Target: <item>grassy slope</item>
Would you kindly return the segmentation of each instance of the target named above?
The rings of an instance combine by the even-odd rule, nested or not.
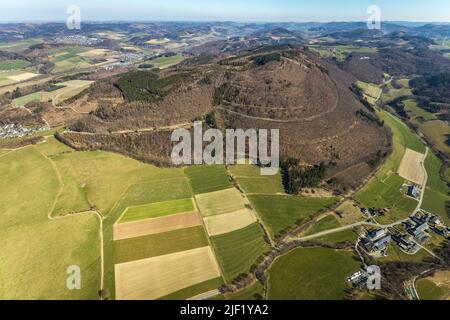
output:
[[[445,289],[438,286],[433,282],[427,279],[421,279],[417,281],[416,286],[419,296],[421,300],[440,300],[444,298],[448,293]]]
[[[417,136],[404,124],[397,118],[384,111],[379,111],[378,115],[384,120],[386,124],[393,131],[393,152],[386,161],[374,177],[355,197],[363,206],[381,208],[390,207],[391,211],[388,218],[394,220],[407,217],[416,206],[417,202],[408,198],[400,193],[400,188],[404,180],[396,174],[406,149],[408,148],[425,154],[425,147]]]
[[[288,254],[276,260],[269,272],[270,276],[269,283],[269,298],[275,300],[286,299],[307,300],[322,299],[320,300],[340,299],[344,298],[346,286],[346,277],[360,268],[359,262],[351,252],[320,248],[304,248],[295,250]]]
[[[337,201],[337,198],[311,198],[276,195],[251,195],[249,198],[262,220],[269,230],[271,236],[275,236],[279,234],[279,232],[287,228],[292,227],[298,222],[302,222],[333,203]]]
[[[194,211],[194,206],[191,198],[186,199],[182,199],[155,203],[147,205],[131,207],[127,209],[122,217],[120,218],[119,223],[123,223],[165,216],[180,213],[185,213]]]
[[[259,167],[251,165],[236,165],[229,168],[230,173],[232,174],[247,194],[269,194],[284,193],[284,188],[282,182],[281,174],[279,173],[273,176],[262,176],[261,172]]]
[[[433,121],[429,121],[421,125],[420,124],[420,129],[426,137],[430,139],[435,146],[440,150],[448,155],[450,154],[450,146],[446,142],[450,133],[450,126],[446,122],[439,120],[435,120]]]
[[[251,267],[262,254],[270,249],[269,245],[264,241],[263,232],[258,224],[255,223],[243,229],[211,238],[216,255],[224,273],[225,279],[229,282],[233,280],[241,274],[249,272]]]
[[[0,70],[17,70],[26,68],[32,64],[28,61],[17,59],[15,60],[6,60],[0,61]]]
[[[430,151],[427,158],[425,162],[425,166],[428,173],[428,181],[423,203],[422,208],[428,211],[439,215],[446,223],[450,223],[450,217],[446,210],[446,202],[450,200],[449,195],[449,189],[446,183],[441,179],[440,174],[440,170],[442,163],[440,159],[431,151]]]
[[[212,192],[226,189],[231,187],[228,176],[225,166],[221,165],[212,165],[210,166],[192,166],[185,169],[185,173],[187,177],[188,177],[194,193],[196,194],[200,194]]]
[[[47,215],[51,210],[60,187],[57,177],[49,161],[33,147],[27,147],[0,158],[0,216],[2,221],[0,232],[3,242],[0,258],[0,276],[2,284],[0,288],[0,298],[5,299],[96,299],[98,290],[100,286],[99,281],[100,269],[99,258],[98,221],[94,214],[89,214],[55,220],[48,220]],[[82,290],[69,291],[66,287],[67,276],[66,271],[69,265],[80,265],[82,274]]]

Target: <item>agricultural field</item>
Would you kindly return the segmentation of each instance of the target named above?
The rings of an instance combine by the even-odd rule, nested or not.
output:
[[[0,61],[0,71],[19,70],[24,69],[30,66],[31,64],[31,62],[24,60],[17,59],[15,60],[6,60]]]
[[[30,46],[43,43],[43,40],[39,38],[35,38],[37,39],[29,39],[12,42],[5,43],[1,43],[0,45],[0,49],[1,51],[5,51],[19,53],[24,51],[30,47]]]
[[[422,207],[425,210],[437,214],[446,224],[450,223],[450,217],[447,212],[446,207],[446,202],[450,201],[449,193],[449,189],[446,182],[441,178],[440,174],[440,170],[442,165],[442,161],[431,151],[430,151],[427,158],[425,162],[425,167],[427,171],[428,175],[428,181],[426,190],[424,196]]]
[[[250,195],[249,199],[255,208],[270,233],[271,237],[277,237],[282,231],[304,222],[322,210],[323,210],[330,206],[338,200],[337,198],[311,198],[290,196],[278,195]]]
[[[450,147],[447,143],[448,136],[450,135],[450,126],[446,122],[439,120],[430,121],[426,122],[419,127],[420,131],[430,140],[432,144],[436,146],[436,148],[450,156]]]
[[[418,105],[417,101],[409,99],[404,101],[405,106],[407,110],[411,113],[411,118],[417,123],[419,123],[417,119],[419,117],[423,118],[426,122],[427,121],[437,120],[436,116],[433,114],[423,109]]]
[[[425,178],[425,174],[423,170],[422,165],[425,159],[425,154],[419,153],[410,149],[406,149],[406,151],[399,168],[398,173],[401,177],[418,185],[423,185]]]
[[[210,236],[215,236],[220,235],[238,230],[246,227],[258,221],[252,210],[246,208],[234,212],[217,215],[206,217],[204,219],[205,226]]]
[[[273,176],[261,176],[261,168],[253,165],[236,165],[234,166],[230,166],[229,170],[231,174],[236,180],[242,188],[246,194],[284,194],[284,188],[282,182],[281,174],[279,173]]]
[[[347,276],[360,269],[360,263],[352,252],[321,248],[301,248],[293,251],[288,254],[277,259],[272,266],[269,272],[269,298],[275,300],[291,299],[300,300],[340,300],[345,298],[345,289],[347,289]]]
[[[55,105],[64,102],[64,101],[73,97],[90,87],[93,83],[93,81],[79,80],[73,80],[69,81],[55,84],[55,88],[62,87],[53,91],[41,91],[30,94],[13,100],[13,104],[16,106],[24,106],[28,103],[35,101],[51,101]]]
[[[11,71],[0,71],[0,86],[7,86],[12,85],[16,83],[29,80],[38,76],[38,74],[31,72],[30,72],[23,70],[21,71],[15,70]]]
[[[163,69],[176,65],[185,60],[185,57],[181,54],[177,54],[177,55],[169,57],[161,57],[147,61],[146,63],[148,63],[152,65],[156,68]]]
[[[54,70],[53,68],[52,73],[61,73],[78,69],[87,68],[93,65],[86,59],[79,55],[90,50],[89,48],[80,46],[74,46],[72,47],[68,47],[56,49],[52,50],[49,54],[50,59],[55,65]]]
[[[0,298],[5,299],[97,299],[100,286],[100,255],[99,222],[94,213],[89,213],[57,219],[50,218],[60,191],[64,186],[58,178],[60,173],[54,168],[50,159],[45,156],[35,147],[30,146],[10,153],[0,158],[0,213],[2,222],[0,232],[3,241],[0,270],[3,285],[0,290]],[[81,290],[68,290],[66,286],[67,268],[72,265],[79,265],[82,271],[83,286]],[[30,265],[32,267],[35,272],[30,272]],[[35,276],[39,271],[39,277]]]
[[[195,196],[197,203],[199,209],[203,217],[207,217],[219,215],[234,212],[245,208],[246,200],[242,194],[235,188],[228,189],[204,194],[197,195]]]
[[[231,186],[226,168],[222,165],[213,165],[209,166],[190,166],[185,169],[185,173],[189,180],[193,190],[194,194],[200,194],[213,192],[222,190],[230,188]]]
[[[443,300],[448,297],[450,288],[450,271],[440,271],[442,272],[437,272],[434,276],[418,280],[416,284],[416,288],[418,292],[419,296],[421,300]]]
[[[255,223],[243,229],[222,235],[213,237],[211,239],[218,261],[221,266],[225,280],[229,283],[242,274],[248,274],[251,268],[265,252],[270,251],[270,246],[264,239],[264,234],[259,224]]]
[[[377,85],[360,81],[358,81],[357,84],[363,91],[365,96],[367,100],[370,104],[374,105],[379,98],[382,93],[382,92],[381,88]]]
[[[351,53],[362,53],[362,54],[366,53],[368,54],[377,52],[377,50],[373,48],[365,47],[360,47],[349,45],[338,45],[329,47],[323,46],[316,47],[311,45],[310,49],[320,54],[321,58],[322,57],[334,58],[341,62],[345,60]]]
[[[316,222],[304,235],[306,236],[318,233],[324,231],[333,229],[341,227],[341,225],[337,219],[334,215],[329,215]]]
[[[407,96],[411,96],[412,92],[409,85],[409,79],[400,79],[396,82],[403,87],[399,89],[396,89],[393,87],[391,82],[387,84],[388,92],[387,94],[383,92],[381,96],[381,100],[385,103],[387,103],[400,97]]]
[[[41,92],[36,92],[28,95],[17,98],[13,100],[13,105],[16,106],[24,106],[31,102],[38,102],[43,101],[44,97],[44,92],[40,91]]]
[[[185,213],[193,212],[195,208],[194,207],[193,199],[189,198],[187,199],[183,199],[161,202],[155,203],[139,206],[130,207],[125,210],[122,216],[117,223],[124,223],[147,219],[156,218],[172,214]]]
[[[405,180],[397,175],[398,170],[407,148],[420,153],[425,153],[425,147],[417,136],[403,123],[398,119],[385,111],[376,111],[380,117],[391,129],[393,133],[393,152],[368,184],[357,194],[355,198],[364,207],[391,208],[387,221],[394,221],[408,217],[417,205],[416,201],[408,198],[401,193],[400,189]]]
[[[116,289],[116,298],[119,300],[153,300],[206,281],[220,277],[220,269],[215,259],[214,254],[209,246],[186,251],[180,252],[122,264],[115,265]]]
[[[114,264],[140,260],[161,255],[185,251],[201,247],[208,246],[208,239],[203,227],[198,226],[196,227],[182,229],[156,234],[115,241],[114,244]]]
[[[114,240],[120,240],[149,235],[156,234],[198,226],[202,224],[202,220],[198,213],[192,212],[193,213],[172,214],[162,217],[118,224],[114,225]]]

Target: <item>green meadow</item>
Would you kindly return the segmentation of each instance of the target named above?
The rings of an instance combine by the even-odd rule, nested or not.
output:
[[[271,236],[275,237],[279,235],[281,231],[302,223],[313,216],[320,211],[330,206],[338,200],[338,198],[311,198],[281,195],[250,195],[249,199],[253,205],[264,224],[269,230]]]
[[[277,259],[269,270],[269,298],[275,300],[293,299],[294,300],[340,300],[345,298],[345,290],[347,287],[347,277],[360,269],[360,263],[352,252],[321,248],[301,248],[293,251],[288,254]]]
[[[410,215],[417,205],[416,201],[407,197],[401,193],[400,189],[405,180],[396,174],[407,147],[408,148],[421,153],[425,153],[425,147],[417,136],[402,122],[399,119],[385,111],[379,110],[377,112],[380,117],[392,131],[393,135],[393,152],[375,175],[365,187],[357,194],[355,198],[364,207],[391,208],[389,215],[386,219],[389,221],[403,219]]]
[[[242,274],[248,274],[251,270],[252,266],[256,264],[259,258],[263,256],[264,253],[270,250],[270,246],[265,242],[263,232],[259,224],[255,223],[243,229],[222,235],[213,237],[211,239],[218,261],[221,266],[225,278],[228,284],[229,283]]]
[[[149,204],[147,205],[130,207],[126,209],[123,215],[117,223],[123,223],[165,216],[180,213],[194,212],[193,200],[189,198],[190,199],[182,199],[162,202]]]

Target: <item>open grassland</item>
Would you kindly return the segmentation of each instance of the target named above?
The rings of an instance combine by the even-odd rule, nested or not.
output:
[[[28,95],[17,98],[13,100],[13,105],[16,106],[24,106],[31,102],[38,102],[43,101],[44,93],[40,91],[41,92],[36,92]]]
[[[422,249],[415,254],[413,255],[408,254],[402,251],[395,243],[391,243],[387,251],[387,256],[385,257],[378,258],[378,261],[386,262],[397,261],[420,262],[422,262],[424,258],[429,258],[431,257],[429,253]]]
[[[114,264],[127,262],[144,259],[152,257],[204,247],[208,245],[208,241],[203,226],[194,227],[157,234],[117,241],[114,242]]]
[[[369,103],[374,104],[375,104],[377,100],[378,100],[382,93],[382,92],[381,88],[377,85],[360,81],[358,81],[357,84],[363,91],[366,98]]]
[[[425,155],[409,149],[407,149],[399,167],[398,173],[401,177],[407,180],[419,185],[423,185],[425,178],[425,174],[422,168],[422,164],[425,159]]]
[[[337,45],[335,46],[314,46],[310,47],[310,49],[320,54],[321,57],[335,58],[339,61],[344,61],[352,52],[359,53],[374,53],[378,50],[368,47],[361,47],[349,45]]]
[[[324,231],[341,227],[341,225],[334,215],[329,215],[318,221],[304,234],[305,236],[315,234]]]
[[[229,170],[232,175],[237,181],[244,191],[248,194],[271,194],[284,193],[284,188],[282,182],[281,174],[279,173],[273,176],[265,176],[261,175],[261,168],[253,165],[237,165],[233,166],[229,166]]]
[[[114,298],[114,275],[113,271],[114,259],[113,225],[127,207],[172,200],[191,198],[192,194],[188,182],[181,169],[160,169],[117,154],[99,151],[91,152],[70,152],[68,148],[53,139],[52,145],[47,147],[45,152],[49,154],[58,167],[71,169],[63,174],[64,187],[61,191],[56,208],[60,208],[57,214],[66,214],[65,208],[71,203],[77,203],[78,209],[83,209],[87,202],[105,216],[104,225],[105,284],[110,298]],[[42,148],[46,143],[35,147]],[[65,180],[68,175],[70,180]],[[91,250],[96,247],[91,245]]]
[[[420,126],[420,130],[431,142],[438,149],[444,153],[450,156],[450,147],[447,143],[448,138],[450,135],[450,126],[446,122],[439,120],[435,120],[433,121],[429,121],[424,123]]]
[[[187,251],[121,264],[115,265],[116,285],[116,298],[119,300],[150,300],[160,298],[172,293],[194,285],[200,283],[220,277],[220,270],[210,246]]]
[[[416,201],[407,197],[401,193],[400,189],[405,180],[396,174],[407,148],[420,153],[425,153],[425,147],[417,136],[403,123],[399,119],[384,111],[380,110],[377,112],[380,117],[392,131],[393,135],[393,152],[375,175],[365,187],[357,194],[355,198],[361,205],[366,207],[387,208],[392,208],[386,220],[397,220],[408,217],[417,205]]]
[[[299,300],[339,300],[345,298],[346,280],[347,276],[356,271],[360,268],[359,263],[353,253],[348,251],[338,251],[330,249],[320,248],[303,248],[295,250],[288,254],[277,259],[269,271],[270,276],[269,283],[269,298],[276,300],[292,299]]]
[[[246,227],[258,221],[252,210],[247,209],[243,209],[230,213],[223,214],[204,218],[204,222],[209,235],[211,236],[215,236],[235,231]]]
[[[446,209],[446,202],[450,201],[449,193],[450,191],[445,181],[443,181],[440,175],[440,170],[442,165],[442,161],[431,151],[430,151],[427,158],[425,162],[425,167],[427,171],[428,175],[428,181],[426,190],[424,196],[424,200],[422,206],[423,209],[432,213],[436,214],[448,224],[450,221],[450,217]]]
[[[242,194],[238,190],[234,188],[208,193],[195,196],[199,209],[203,217],[208,217],[237,211],[242,209],[245,207],[246,201]]]
[[[151,60],[147,62],[157,68],[164,69],[174,65],[178,64],[184,60],[185,60],[185,58],[182,54],[178,54],[170,57],[162,57]]]
[[[31,64],[31,62],[24,60],[18,59],[14,59],[16,60],[6,60],[0,61],[0,70],[17,70],[24,69],[30,66]]]
[[[35,38],[37,39],[31,39],[23,40],[12,42],[4,43],[0,44],[0,50],[3,51],[14,52],[19,53],[29,48],[30,46],[43,43],[43,40],[39,38]]]
[[[314,241],[316,241],[329,244],[336,244],[346,242],[350,242],[348,241],[355,243],[358,238],[358,235],[352,229],[349,229],[336,233],[329,234],[318,238],[315,238]]]
[[[259,224],[255,223],[243,229],[211,238],[217,258],[224,274],[225,280],[229,283],[242,274],[248,274],[251,268],[264,253],[270,250],[270,246],[264,241],[264,234]]]
[[[250,195],[249,199],[253,205],[273,238],[279,235],[284,230],[306,221],[320,211],[328,207],[337,201],[337,198],[311,198],[290,196],[278,195]]]
[[[413,118],[421,117],[422,118],[426,121],[436,120],[437,119],[435,115],[419,107],[420,106],[416,103],[418,102],[414,100],[409,99],[411,100],[406,100],[404,101],[406,109],[412,113],[413,113]]]
[[[0,159],[0,216],[2,221],[0,232],[3,242],[0,258],[0,272],[2,280],[0,295],[1,299],[97,299],[100,286],[100,257],[99,224],[97,217],[92,213],[52,220],[47,217],[53,210],[54,204],[61,186],[57,174],[50,161],[34,147],[28,147],[8,154]],[[67,268],[72,265],[80,266],[82,274],[82,290],[68,290],[66,286]]]
[[[421,300],[441,300],[449,294],[449,291],[444,288],[437,286],[433,281],[426,279],[421,279],[417,281],[416,286],[419,296]]]
[[[73,70],[82,68],[86,68],[92,66],[88,61],[79,55],[90,50],[89,48],[81,46],[72,46],[70,47],[60,48],[53,50],[49,53],[49,59],[56,65],[52,71],[54,73],[60,73]]]
[[[131,207],[126,209],[123,215],[117,223],[124,223],[136,221],[146,219],[156,218],[173,214],[193,212],[195,210],[193,200],[190,198],[186,199],[183,199],[154,203],[141,206],[137,206]]]
[[[84,90],[88,88],[94,81],[75,80],[65,82],[56,84],[55,86],[61,86],[61,88],[50,92],[39,91],[13,100],[13,104],[16,106],[24,106],[29,103],[33,101],[52,101],[54,105],[60,103],[75,96]]]
[[[114,240],[120,240],[154,234],[157,234],[197,226],[202,224],[202,220],[198,213],[195,212],[191,213],[186,213],[166,216],[162,217],[119,224],[114,224]]]
[[[397,80],[398,84],[402,86],[403,87],[399,89],[395,89],[392,85],[393,84],[389,82],[387,86],[389,90],[388,93],[383,93],[381,96],[381,100],[386,103],[387,103],[400,97],[408,96],[412,96],[412,92],[409,86],[409,79],[401,79]]]
[[[231,187],[228,176],[225,166],[221,165],[213,165],[209,166],[192,166],[185,169],[185,173],[187,177],[188,177],[194,193],[196,194],[200,194],[223,190]]]

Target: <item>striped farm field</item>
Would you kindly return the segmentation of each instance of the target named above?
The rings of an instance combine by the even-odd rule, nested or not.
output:
[[[211,236],[215,236],[235,231],[246,227],[258,221],[253,211],[248,209],[243,209],[230,213],[223,214],[204,218],[205,225],[209,235]]]
[[[248,198],[254,206],[260,217],[263,221],[272,237],[276,237],[281,232],[286,229],[294,226],[305,221],[312,216],[336,202],[339,199],[335,197],[327,198],[312,198],[277,195],[252,195]]]
[[[114,225],[114,240],[122,240],[137,237],[148,235],[161,233],[198,226],[202,224],[201,218],[197,212],[193,212],[191,213],[185,213],[166,216],[158,218],[136,221]]]
[[[193,200],[190,198],[186,199],[181,199],[161,202],[148,204],[146,205],[130,207],[126,209],[122,216],[117,223],[126,223],[145,219],[156,218],[172,214],[193,212],[195,210]]]
[[[212,165],[210,166],[195,166],[189,167],[185,169],[185,173],[189,180],[194,193],[195,194],[200,194],[213,192],[226,189],[231,187],[228,176],[228,173],[224,165]]]
[[[221,274],[213,252],[210,247],[204,247],[187,251],[121,264],[115,265],[116,293],[117,300],[148,300],[157,299],[178,291],[206,281],[218,278]]]
[[[225,280],[230,283],[240,275],[247,274],[251,271],[252,266],[256,264],[260,258],[262,258],[264,253],[270,250],[269,244],[265,241],[263,232],[259,224],[255,223],[246,228],[219,236],[211,237],[211,239],[218,261],[222,268]]]
[[[114,241],[114,264],[128,262],[178,252],[184,251],[206,246],[208,245],[208,240],[205,232],[202,226],[183,229],[157,234],[133,238],[122,240]]]
[[[233,188],[209,193],[195,196],[199,209],[203,217],[207,217],[217,215],[228,213],[240,210],[244,208],[246,204],[246,200],[237,189]]]

